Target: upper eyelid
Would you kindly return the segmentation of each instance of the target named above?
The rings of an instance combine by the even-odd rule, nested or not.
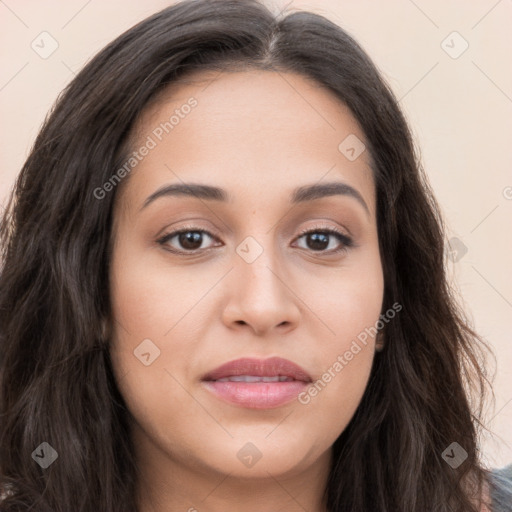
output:
[[[158,238],[160,239],[171,236],[175,236],[181,233],[191,231],[199,232],[207,234],[213,238],[220,238],[211,230],[197,226],[191,225],[189,226],[185,225],[185,226],[168,231],[170,232],[165,232]],[[302,236],[307,233],[315,230],[320,231],[331,231],[335,233],[339,233],[348,238],[352,238],[352,236],[346,229],[347,233],[344,233],[342,229],[330,226],[324,225],[315,225],[310,227],[299,230],[298,236]]]
[[[338,240],[342,245],[349,246],[357,246],[352,235],[344,233],[342,229],[317,224],[301,230],[294,239],[294,241],[303,237],[310,232],[320,232],[322,231],[327,232],[332,236],[338,236]],[[157,242],[163,245],[169,240],[170,240],[182,233],[187,232],[198,232],[206,234],[212,238],[213,240],[220,241],[218,236],[207,229],[192,225],[186,226],[185,226],[172,230],[164,234],[157,239]],[[182,251],[192,254],[195,251]],[[207,250],[208,249],[197,249],[196,251]],[[328,253],[331,251],[322,251]]]

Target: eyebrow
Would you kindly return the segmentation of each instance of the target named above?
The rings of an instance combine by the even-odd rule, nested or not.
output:
[[[152,193],[145,201],[141,209],[146,208],[149,204],[162,197],[189,196],[205,200],[211,200],[221,202],[231,202],[232,198],[226,190],[218,187],[204,184],[192,183],[178,183],[164,186]],[[357,189],[343,182],[328,182],[326,183],[309,185],[298,187],[292,191],[290,202],[296,204],[336,195],[347,196],[356,199],[369,215],[369,209],[362,196]]]

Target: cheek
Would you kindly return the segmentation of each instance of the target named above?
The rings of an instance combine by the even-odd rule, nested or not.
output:
[[[315,347],[314,357],[320,370],[308,390],[298,400],[309,412],[310,417],[322,416],[327,427],[326,435],[340,434],[349,422],[358,407],[367,385],[373,362],[376,337],[380,326],[379,319],[381,314],[384,288],[384,280],[378,252],[362,253],[357,263],[350,268],[343,268],[336,275],[332,275],[328,287],[322,281],[312,279],[308,287],[308,304],[320,320],[316,325],[321,327],[322,335]]]
[[[161,251],[157,249],[152,250],[128,249],[128,242],[114,251],[111,273],[111,301],[113,314],[118,326],[125,334],[129,332],[131,337],[163,339],[198,303],[200,298],[215,281],[211,280],[216,276],[209,276],[198,268],[192,272],[190,267],[185,267],[166,265]]]
[[[123,241],[115,248],[112,260],[110,285],[114,332],[111,342],[110,354],[118,386],[132,414],[138,419],[151,418],[149,428],[157,428],[161,421],[167,426],[171,417],[176,418],[179,410],[180,423],[193,413],[200,416],[205,412],[193,411],[194,402],[182,386],[187,387],[190,370],[198,353],[203,334],[202,321],[208,302],[199,300],[218,279],[217,272],[191,271],[191,267],[165,266],[165,260],[157,250],[142,250],[126,236]]]
[[[190,454],[209,453],[211,449],[211,435],[205,435],[205,430],[216,432],[218,426],[186,389],[182,378],[178,375],[174,378],[174,371],[169,372],[163,359],[164,353],[149,366],[144,366],[133,355],[113,348],[111,355],[117,385],[130,413],[130,422],[137,453],[145,450],[153,455],[164,453],[170,453],[185,466],[188,462]]]
[[[322,438],[322,443],[332,444],[348,425],[357,409],[366,389],[374,358],[375,331],[372,329],[379,317],[380,303],[373,297],[372,309],[365,309],[360,302],[359,309],[353,301],[345,310],[340,304],[337,316],[333,316],[331,325],[337,335],[324,335],[322,342],[322,347],[317,354],[319,361],[317,367],[321,369],[313,378],[313,382],[298,398],[301,417],[305,424],[309,424],[317,432],[312,435],[311,441]],[[320,426],[317,418],[323,418]]]
[[[309,410],[310,417],[316,417],[320,414],[331,432],[339,434],[346,426],[355,412],[365,391],[373,361],[373,346],[369,343],[363,343],[356,339],[340,340],[330,353],[323,368],[323,372],[317,375],[309,388],[298,397],[299,403]]]
[[[377,243],[360,248],[354,255],[347,258],[339,267],[328,272],[321,269],[314,272],[304,272],[296,286],[307,291],[304,295],[309,310],[317,323],[317,331],[322,333],[316,348],[321,352],[324,365],[334,356],[349,349],[351,341],[359,335],[371,346],[375,340],[368,333],[368,329],[374,327],[381,314],[384,291],[384,278]],[[311,338],[316,337],[312,331]]]

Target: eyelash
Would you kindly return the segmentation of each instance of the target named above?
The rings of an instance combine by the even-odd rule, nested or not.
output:
[[[350,248],[355,247],[354,241],[349,237],[340,231],[333,228],[328,228],[321,226],[314,226],[314,227],[302,230],[296,238],[299,239],[308,234],[313,233],[319,233],[331,235],[335,237],[341,242],[341,246],[337,249],[328,251],[322,250],[317,251],[311,250],[314,253],[321,253],[330,255],[348,252]],[[191,232],[206,234],[213,239],[218,239],[208,231],[194,226],[186,226],[183,228],[164,235],[157,240],[157,243],[163,246],[166,246],[168,241],[181,234]],[[171,249],[165,248],[167,251],[182,255],[193,255],[208,249],[199,249],[188,251],[183,251],[175,249]]]

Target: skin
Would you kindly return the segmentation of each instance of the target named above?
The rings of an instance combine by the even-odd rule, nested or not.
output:
[[[366,388],[379,337],[372,338],[307,405],[294,401],[275,409],[249,409],[222,401],[203,387],[201,376],[222,364],[241,357],[284,357],[302,366],[316,382],[350,347],[357,335],[378,321],[382,306],[384,282],[378,242],[375,189],[368,150],[351,162],[337,147],[350,133],[365,141],[364,134],[349,109],[330,92],[299,74],[256,71],[229,73],[203,73],[166,91],[146,110],[136,126],[133,148],[139,148],[153,131],[192,96],[199,104],[140,161],[119,189],[114,210],[114,244],[110,280],[113,312],[111,354],[116,379],[131,414],[136,461],[142,472],[137,490],[141,512],[186,511],[239,511],[241,502],[245,511],[326,511],[322,496],[328,474],[332,444],[349,423]],[[163,185],[183,182],[203,183],[225,188],[233,199],[227,203],[190,197],[161,197],[142,209],[145,200]],[[359,191],[369,211],[351,196],[337,195],[291,205],[290,194],[295,187],[331,181],[345,182]],[[187,251],[177,236],[162,245],[156,241],[163,235],[190,225],[209,232],[193,247],[200,247],[192,257],[169,251]],[[356,245],[336,254],[331,251],[343,245],[333,235],[321,250],[299,231],[319,227],[349,233]],[[147,367],[133,354],[137,346],[147,337],[160,349],[160,355]],[[249,264],[235,250],[250,235],[264,251]],[[250,441],[263,456],[252,468],[242,464],[236,453]]]

